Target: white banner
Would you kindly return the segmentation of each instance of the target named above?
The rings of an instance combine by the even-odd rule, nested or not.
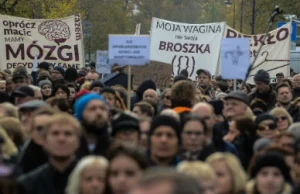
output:
[[[249,83],[254,83],[254,76],[258,70],[263,69],[269,72],[271,78],[275,78],[277,73],[282,72],[285,76],[289,76],[290,53],[291,35],[292,31],[291,27],[291,23],[287,23],[287,24],[279,28],[268,33],[267,39],[263,42],[264,34],[248,35],[242,34],[227,25],[225,36],[227,38],[251,38],[250,49],[251,64],[253,61],[255,56],[259,56],[253,66],[248,80],[246,81]],[[263,46],[260,53],[258,53],[259,47],[263,44]]]
[[[55,66],[59,65],[65,68],[72,67],[78,69],[84,66],[83,35],[80,15],[76,15],[65,18],[55,19],[32,19],[13,17],[4,15],[0,15],[0,69],[12,69],[19,65],[26,66],[30,71],[33,65],[34,57],[37,56],[38,63],[45,61],[50,63]]]
[[[96,53],[96,71],[101,74],[110,74],[111,72],[111,67],[109,63],[108,55],[108,51],[106,50],[107,51],[102,50],[98,50]]]
[[[225,23],[196,24],[177,23],[156,18],[152,18],[151,34],[150,57],[151,60],[165,63],[173,65],[173,74],[178,75],[182,69],[187,69],[189,73],[189,77],[195,81],[197,77],[196,72],[199,69],[204,69],[209,70],[213,76],[216,71],[220,52],[221,42],[224,33]]]

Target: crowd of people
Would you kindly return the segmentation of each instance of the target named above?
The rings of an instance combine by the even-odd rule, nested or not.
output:
[[[221,76],[214,77],[206,69],[199,69],[197,82],[190,80],[185,70],[171,79],[170,88],[158,88],[153,80],[145,80],[137,87],[128,92],[122,84],[109,86],[101,82],[100,75],[92,68],[83,68],[79,70],[72,68],[64,69],[59,66],[52,67],[48,62],[41,62],[37,70],[29,73],[27,69],[21,66],[12,71],[8,70],[0,70],[0,193],[11,194],[186,194],[300,194],[300,74],[286,79],[281,72],[276,75],[277,83],[270,83],[270,74],[264,70],[259,70],[254,77],[254,85],[246,84],[238,81],[235,89],[232,80],[223,80]],[[127,104],[129,98],[131,105]]]

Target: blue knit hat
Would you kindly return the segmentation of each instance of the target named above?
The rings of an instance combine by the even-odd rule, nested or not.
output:
[[[92,93],[88,93],[90,94],[86,94],[78,99],[74,106],[74,112],[75,116],[79,121],[82,120],[82,114],[85,108],[90,101],[95,100],[99,100],[103,102],[105,105],[105,101],[104,97],[98,94]]]

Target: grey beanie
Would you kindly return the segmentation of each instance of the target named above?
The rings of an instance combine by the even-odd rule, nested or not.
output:
[[[39,82],[39,87],[41,88],[45,85],[50,85],[48,86],[52,87],[52,82],[50,80],[46,79],[47,80],[43,80]]]
[[[268,72],[262,69],[260,70],[256,73],[254,77],[254,81],[258,81],[268,84],[270,83],[270,76]]]

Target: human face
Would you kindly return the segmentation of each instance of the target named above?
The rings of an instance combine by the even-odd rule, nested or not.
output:
[[[90,72],[86,75],[85,80],[85,81],[89,82],[93,82],[99,79],[99,75],[96,73]]]
[[[86,167],[84,167],[86,168],[82,171],[80,179],[80,193],[83,194],[103,194],[105,189],[106,170],[98,164],[95,163],[91,165]]]
[[[162,104],[167,107],[171,107],[171,102],[170,98],[171,94],[171,90],[170,90],[166,92],[162,100]]]
[[[33,121],[33,125],[31,133],[31,137],[35,143],[39,144],[37,145],[42,145],[43,143],[43,138],[42,133],[45,127],[45,124],[50,117],[50,115],[49,115],[43,114],[45,115],[39,115],[34,117],[32,121]]]
[[[281,103],[281,104],[285,105],[289,104],[292,100],[292,94],[290,88],[286,87],[282,87],[278,89],[277,96],[277,102]]]
[[[114,108],[116,105],[116,97],[111,93],[105,92],[101,94],[105,99],[106,103],[110,108]]]
[[[70,91],[69,100],[70,101],[72,102],[75,98],[76,92],[75,88],[72,87],[68,87],[69,91]]]
[[[290,153],[294,153],[294,147],[295,139],[293,137],[287,136],[283,136],[279,139],[278,140],[277,145],[278,145],[283,148],[288,150],[292,152]]]
[[[258,129],[256,131],[258,136],[262,138],[267,138],[271,139],[275,138],[278,133],[278,131],[276,127],[276,125],[273,120],[265,120],[261,122],[260,122],[258,126]]]
[[[48,130],[48,131],[44,138],[44,146],[49,154],[51,155],[49,156],[60,157],[70,157],[74,155],[79,145],[79,136],[77,131],[72,124],[66,123],[55,123],[53,124],[52,124]]]
[[[216,193],[216,189],[215,187],[216,183],[213,181],[200,180],[200,183],[203,189],[203,194],[218,194]]]
[[[294,76],[293,80],[293,84],[295,88],[300,87],[300,76],[298,75],[299,76]]]
[[[52,87],[49,85],[45,85],[41,88],[41,92],[43,96],[49,97],[51,95],[52,91]]]
[[[195,109],[193,110],[193,114],[194,113],[200,116],[200,118],[204,120],[209,130],[212,130],[213,127],[216,123],[216,118],[215,116],[212,108],[206,104],[202,104],[204,105],[199,106]]]
[[[283,82],[282,81],[284,80],[284,76],[278,76],[276,77],[277,83]]]
[[[257,175],[256,178],[257,189],[260,194],[277,194],[282,192],[284,185],[284,180],[283,176],[281,172],[278,168],[274,167],[265,167],[261,169]]]
[[[225,135],[223,139],[225,140],[223,141],[229,142],[230,142],[230,143],[234,141],[236,137],[241,133],[239,131],[236,127],[236,123],[235,121],[231,121],[229,125],[229,130],[227,134]]]
[[[5,81],[1,83],[0,84],[0,92],[6,92],[6,82]]]
[[[224,104],[223,114],[225,117],[226,118],[233,119],[238,116],[244,115],[247,109],[247,105],[241,101],[234,99],[227,99]]]
[[[139,134],[136,130],[132,129],[131,131],[130,129],[128,130],[120,131],[116,133],[116,137],[115,137],[116,139],[121,141],[122,142],[128,143],[136,145],[138,145],[139,139]]]
[[[182,140],[182,144],[185,149],[190,151],[194,151],[200,149],[198,148],[203,148],[203,147],[205,143],[205,139],[206,139],[204,130],[203,126],[199,121],[195,121],[191,120],[192,121],[188,121],[184,126],[183,131],[181,136]]]
[[[16,89],[21,86],[25,86],[28,85],[28,80],[25,78],[18,78],[14,80],[13,81],[13,88]]]
[[[255,84],[256,84],[256,88],[259,93],[267,93],[269,91],[270,87],[269,85],[265,83],[260,81],[256,81]]]
[[[105,104],[100,100],[93,100],[89,102],[83,112],[83,120],[88,123],[87,124],[95,126],[100,127],[104,126],[108,124],[108,110]]]
[[[68,99],[68,95],[65,91],[60,88],[56,91],[55,96],[58,97]]]
[[[91,91],[95,93],[100,94],[100,91],[103,89],[100,87],[94,87]]]
[[[125,155],[119,155],[111,160],[110,162],[108,180],[110,186],[113,194],[126,194],[135,186],[142,175],[143,173],[139,166],[137,162],[131,158]]]
[[[248,92],[247,87],[243,86],[242,91],[243,92],[246,94],[248,94]]]
[[[152,89],[149,89],[145,91],[143,95],[143,100],[147,100],[157,103],[158,99],[158,96],[156,91]]]
[[[200,86],[201,87],[209,87],[211,80],[208,75],[202,72],[201,72],[198,77],[198,83]]]
[[[134,106],[133,112],[139,117],[143,115],[141,110],[139,106]]]
[[[171,127],[167,126],[160,126],[154,130],[154,132],[150,138],[151,143],[150,147],[152,158],[163,158],[161,159],[171,158],[175,156],[178,150],[178,139],[175,132]]]
[[[288,117],[284,114],[278,114],[280,115],[276,116],[277,123],[277,127],[279,131],[283,131],[287,130],[288,126],[289,128],[289,124]]]
[[[63,79],[62,74],[57,70],[53,70],[51,73],[51,80],[54,81],[58,80]]]
[[[140,122],[139,127],[140,125],[140,144],[145,147],[149,146],[148,145],[148,135],[150,128],[150,122],[148,121],[142,121],[144,122]]]
[[[233,178],[229,169],[224,161],[215,161],[211,163],[212,168],[214,169],[217,177],[216,193],[219,194],[225,194],[232,193],[233,182]]]

